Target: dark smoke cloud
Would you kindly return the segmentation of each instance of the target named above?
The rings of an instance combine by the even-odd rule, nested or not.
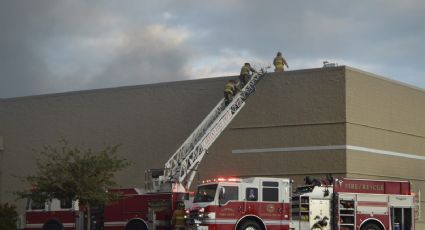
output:
[[[425,28],[422,24],[425,20],[425,2],[417,0],[399,1],[392,0],[356,1],[325,0],[321,1],[279,1],[267,2],[256,0],[219,0],[206,3],[194,0],[168,1],[67,1],[41,0],[33,1],[2,0],[0,6],[0,98],[118,86],[180,80],[199,77],[210,77],[238,72],[239,65],[246,60],[251,61],[270,62],[277,50],[283,51],[292,69],[318,67],[324,59],[359,68],[425,88],[425,80],[422,71],[425,61]]]

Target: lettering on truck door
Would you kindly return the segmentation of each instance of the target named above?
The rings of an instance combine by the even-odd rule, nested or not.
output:
[[[278,180],[263,180],[259,183],[261,183],[260,199],[261,199],[259,210],[259,215],[264,222],[268,230],[278,229],[282,230],[287,229],[289,224],[288,218],[289,204],[285,206],[283,202],[288,202],[289,191],[284,193],[281,190],[285,190],[282,183]],[[283,199],[286,198],[286,201]]]
[[[222,183],[219,189],[219,204],[217,208],[216,215],[216,221],[217,225],[220,225],[222,229],[234,229],[234,227],[237,222],[244,214],[243,202],[240,201],[240,185],[230,184],[227,185]]]

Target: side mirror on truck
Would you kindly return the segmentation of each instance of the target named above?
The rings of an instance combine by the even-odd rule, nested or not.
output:
[[[219,194],[219,206],[223,205],[226,201],[225,196],[225,189],[224,187],[220,187]]]

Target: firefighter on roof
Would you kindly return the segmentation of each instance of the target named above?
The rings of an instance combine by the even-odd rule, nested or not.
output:
[[[251,73],[255,73],[256,71],[250,65],[250,63],[245,63],[244,66],[242,66],[240,73],[239,80],[240,78],[240,87],[241,89],[245,86],[248,81],[248,77],[249,78]]]
[[[233,99],[233,98],[236,93],[236,82],[233,80],[229,80],[227,84],[225,85],[224,90],[225,105],[227,106]]]
[[[183,202],[179,201],[178,203],[177,201],[177,207],[174,211],[172,217],[172,221],[171,219],[172,225],[174,230],[184,230],[185,228],[186,223],[185,218],[185,209],[184,211],[185,206]]]
[[[274,59],[273,63],[275,67],[275,72],[283,72],[284,70],[284,65],[286,65],[289,69],[289,67],[286,61],[283,57],[281,52],[278,52],[276,57]]]

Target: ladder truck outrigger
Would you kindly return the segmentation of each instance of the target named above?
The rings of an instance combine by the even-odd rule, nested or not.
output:
[[[327,180],[323,183],[318,180],[314,183],[292,189],[292,180],[285,178],[250,177],[241,179],[235,178],[220,178],[213,180],[208,180],[199,185],[193,201],[192,208],[187,211],[189,225],[192,230],[415,230],[415,216],[418,210],[418,199],[412,191],[411,185],[409,181],[338,178]]]
[[[247,99],[255,90],[255,85],[266,75],[266,69],[262,68],[259,72],[254,72],[247,83],[235,96],[229,105],[225,105],[224,99],[221,100],[190,135],[165,164],[164,169],[152,169],[145,172],[145,189],[134,188],[110,190],[121,194],[121,199],[91,211],[92,219],[91,230],[166,230],[171,229],[170,222],[172,214],[179,203],[188,197],[188,190],[196,174],[198,166],[208,149],[245,105]],[[30,200],[26,206],[25,225],[25,230],[83,230],[83,215],[77,201],[63,201],[54,199],[44,203],[38,203]]]

